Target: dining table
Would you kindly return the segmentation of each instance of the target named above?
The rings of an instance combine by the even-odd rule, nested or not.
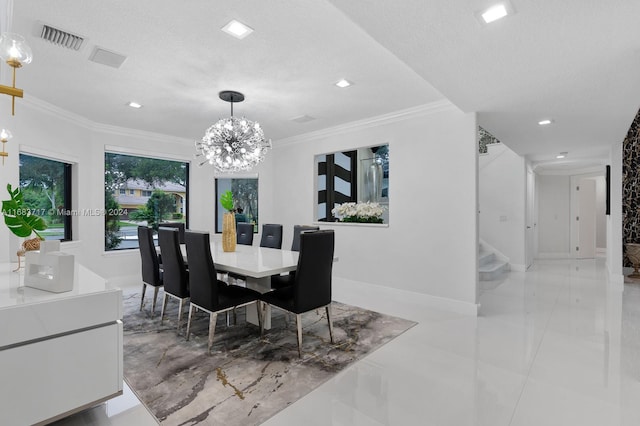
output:
[[[221,241],[211,241],[211,248],[212,257],[217,271],[237,274],[245,277],[246,287],[264,293],[271,290],[271,276],[296,270],[299,252],[295,251],[276,249],[250,245],[237,245],[234,252],[224,252]],[[256,309],[247,309],[247,321],[255,325],[259,325]],[[271,329],[271,306],[265,306],[264,329]],[[180,250],[188,263],[186,246],[182,244]]]

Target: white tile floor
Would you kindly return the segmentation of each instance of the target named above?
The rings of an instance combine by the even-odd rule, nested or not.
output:
[[[480,317],[475,318],[427,308],[411,300],[399,300],[397,291],[381,288],[364,292],[337,284],[334,288],[334,299],[417,321],[418,325],[337,376],[266,422],[264,426],[369,425],[542,426],[557,425],[638,426],[640,422],[640,284],[626,284],[623,292],[607,284],[604,259],[539,261],[526,273],[511,272],[502,282],[483,283]],[[132,395],[125,396],[68,420],[62,424],[85,425],[144,425],[155,423]],[[135,405],[126,411],[126,403]]]

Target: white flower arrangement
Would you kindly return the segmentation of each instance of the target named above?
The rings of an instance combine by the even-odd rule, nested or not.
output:
[[[386,207],[382,206],[378,203],[366,202],[360,202],[358,203],[350,202],[335,206],[331,213],[343,222],[353,222],[376,223],[383,223],[382,215]]]

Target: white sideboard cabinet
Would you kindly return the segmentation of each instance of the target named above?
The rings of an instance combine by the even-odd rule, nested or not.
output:
[[[0,264],[0,423],[10,425],[45,424],[109,399],[122,393],[123,365],[122,293],[120,289],[108,289],[105,280],[76,262],[72,290],[64,293],[53,293],[24,286],[23,272],[11,272],[11,264]]]

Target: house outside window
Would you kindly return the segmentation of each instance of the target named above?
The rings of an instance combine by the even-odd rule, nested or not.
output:
[[[183,222],[188,228],[188,177],[189,163],[185,162],[105,152],[105,212],[114,212],[114,215],[105,215],[105,251],[138,248],[137,229],[138,225],[151,226],[156,230],[160,222]],[[113,190],[116,188],[126,188],[125,193]],[[183,199],[186,209],[181,208]]]

